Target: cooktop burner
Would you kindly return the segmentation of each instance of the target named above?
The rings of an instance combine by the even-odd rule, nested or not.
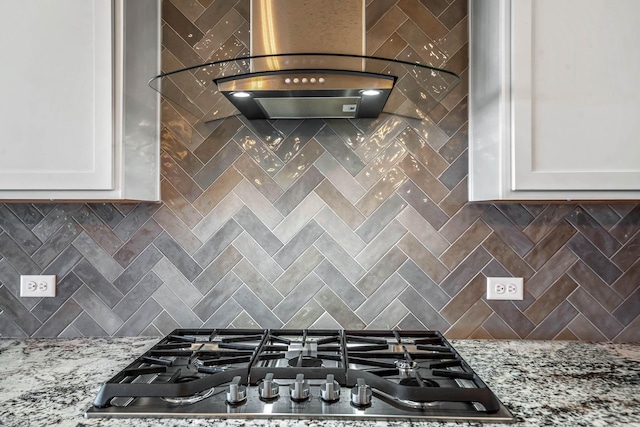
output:
[[[437,331],[374,331],[306,330],[176,329],[103,385],[93,403],[86,413],[86,417],[200,417],[223,418],[407,419],[512,422],[513,416],[461,357],[446,339]]]

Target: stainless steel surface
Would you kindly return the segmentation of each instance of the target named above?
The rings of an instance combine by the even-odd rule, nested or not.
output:
[[[339,90],[356,88],[379,89],[391,89],[394,81],[387,76],[383,78],[370,76],[343,73],[315,72],[283,72],[275,75],[262,75],[226,81],[219,81],[218,86],[219,90],[223,92],[264,90],[284,91],[299,90]]]
[[[371,404],[372,392],[370,387],[366,385],[364,378],[358,378],[356,386],[352,388],[351,395],[351,403],[356,407],[360,408],[368,406]]]
[[[361,55],[365,55],[365,5],[363,0],[324,0],[320,2],[316,0],[251,0],[251,56],[285,53],[327,53]]]

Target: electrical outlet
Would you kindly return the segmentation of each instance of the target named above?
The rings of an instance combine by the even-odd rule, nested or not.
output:
[[[523,278],[503,277],[487,277],[487,300],[523,300],[524,294],[524,283]]]
[[[20,275],[20,297],[56,297],[56,275]]]

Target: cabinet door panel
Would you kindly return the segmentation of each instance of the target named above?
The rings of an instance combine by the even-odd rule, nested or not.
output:
[[[637,46],[640,34],[637,18],[640,13],[640,3],[636,0],[591,0],[586,3],[581,0],[520,0],[512,2],[512,95],[513,121],[512,150],[514,166],[512,174],[512,190],[640,190],[640,79],[640,57]]]
[[[0,71],[0,91],[3,95],[3,101],[0,105],[0,119],[2,126],[0,145],[0,190],[50,190],[71,189],[104,190],[113,188],[113,69],[112,62],[113,40],[113,9],[111,0],[58,0],[52,1],[32,0],[24,1],[0,0],[4,18],[0,31],[0,48],[3,53],[3,65]]]

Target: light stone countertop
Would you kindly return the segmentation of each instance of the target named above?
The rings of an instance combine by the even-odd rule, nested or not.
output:
[[[623,344],[533,341],[496,341],[452,340],[453,345],[467,362],[515,415],[519,426],[640,426],[640,345]],[[75,339],[0,339],[0,427],[26,427],[49,426],[78,427],[209,426],[214,425],[222,427],[313,426],[323,427],[354,426],[378,427],[389,426],[456,426],[469,424],[400,421],[394,422],[369,422],[269,420],[153,419],[85,419],[84,414],[103,383],[157,342],[159,338],[81,338]]]

